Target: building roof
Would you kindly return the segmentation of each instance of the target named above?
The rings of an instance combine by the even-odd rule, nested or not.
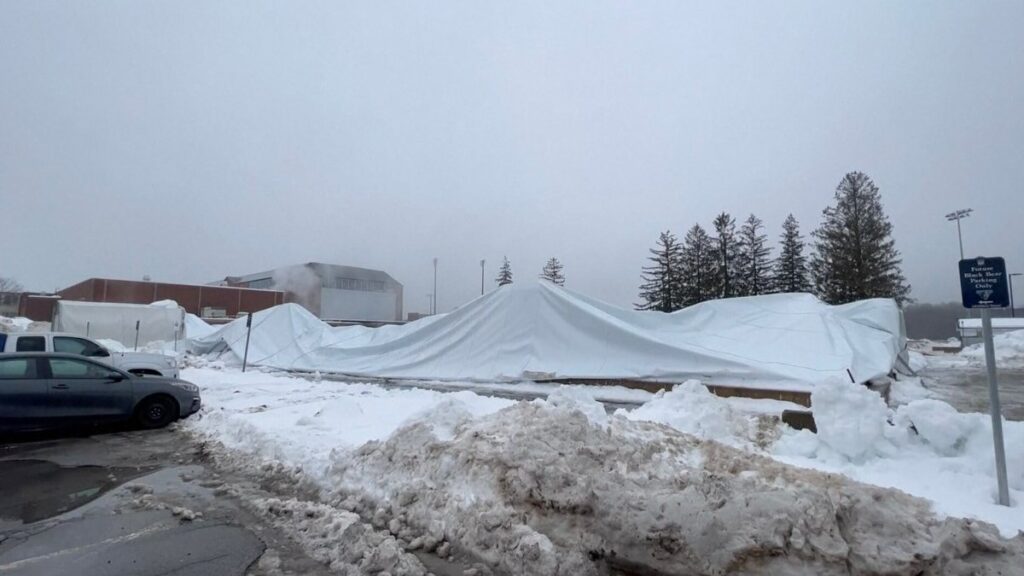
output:
[[[344,265],[315,262],[307,262],[307,263],[285,266],[261,272],[237,276],[229,276],[224,280],[234,283],[244,283],[265,278],[272,278],[277,272],[299,268],[308,268],[321,277],[328,276],[336,277],[338,276],[355,279],[381,281],[393,285],[402,285],[386,272],[380,270]]]

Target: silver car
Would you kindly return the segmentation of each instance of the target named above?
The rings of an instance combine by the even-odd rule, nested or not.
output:
[[[142,428],[158,428],[197,412],[201,405],[199,387],[179,379],[152,376],[140,377],[79,355],[58,353],[0,353],[0,431],[40,429],[110,421],[134,420]]]

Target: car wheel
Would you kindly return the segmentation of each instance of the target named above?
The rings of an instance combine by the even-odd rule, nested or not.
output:
[[[176,416],[176,408],[170,399],[161,397],[146,398],[139,406],[137,410],[136,417],[138,423],[142,428],[151,429],[160,428],[166,426],[174,420]]]

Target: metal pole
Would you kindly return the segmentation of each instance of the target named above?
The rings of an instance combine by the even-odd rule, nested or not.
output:
[[[964,259],[964,255],[962,239],[961,226],[960,222],[962,217],[957,216],[956,220],[958,232],[958,237],[960,253],[960,259],[962,260]]]
[[[998,503],[1005,506],[1010,506],[1004,445],[1003,441],[1002,418],[996,372],[990,309],[984,308],[981,312],[985,354],[990,398],[990,409],[992,422],[998,490]]]
[[[485,294],[484,293],[484,285],[485,279],[484,281],[485,273],[485,260],[481,259],[480,263],[481,267],[481,295]]]
[[[1020,273],[1014,273],[1008,274],[1009,280],[1009,293],[1010,299],[1011,317],[1015,317],[1014,293],[1013,292],[1013,277],[1023,275]]]
[[[140,322],[138,319],[136,322],[135,329],[135,333],[134,350],[138,351],[137,350],[139,335],[140,326]]]
[[[242,372],[244,373],[246,371],[247,363],[247,359],[251,332],[252,320],[252,313],[248,313],[246,321],[246,328],[247,330],[245,347],[244,351]]]
[[[438,258],[435,257],[433,260],[434,271],[433,288],[433,307],[432,314],[437,314],[437,270]]]

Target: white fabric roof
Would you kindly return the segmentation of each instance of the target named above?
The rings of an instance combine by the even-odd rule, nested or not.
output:
[[[451,312],[398,326],[369,327],[330,327],[296,304],[285,304],[255,314],[249,351],[250,363],[276,368],[341,373],[354,376],[479,381],[570,379],[635,379],[673,381],[695,378],[711,383],[804,389],[831,377],[861,382],[890,373],[905,343],[901,312],[891,299],[873,299],[840,306],[825,305],[809,294],[782,294],[710,301],[669,314],[622,309],[544,282],[504,286]],[[207,336],[191,340],[195,353],[232,353],[240,359],[245,347],[245,319],[238,319]]]

